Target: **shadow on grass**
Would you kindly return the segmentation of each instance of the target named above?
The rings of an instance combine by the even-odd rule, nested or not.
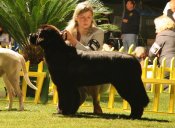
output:
[[[6,109],[2,110],[0,110],[1,112],[5,111],[3,112],[8,111],[10,111],[8,112],[13,111],[20,111],[18,109],[14,108],[13,108],[10,110]]]
[[[64,116],[61,117],[63,117],[68,118],[66,117],[70,118],[68,117],[79,118],[96,118],[111,119],[122,119],[131,120],[128,115],[120,114],[112,114],[106,113],[100,114],[96,114],[85,112],[81,112],[74,115]],[[151,118],[152,119],[148,118],[142,118],[138,120],[147,121],[151,121],[162,122],[166,123],[165,122],[169,123],[169,121],[167,120],[162,120]],[[58,116],[60,115],[61,116],[61,114],[53,114]]]
[[[0,112],[31,112],[35,110],[23,109],[25,110],[20,110],[16,108],[12,108],[11,110],[5,109],[1,109]]]

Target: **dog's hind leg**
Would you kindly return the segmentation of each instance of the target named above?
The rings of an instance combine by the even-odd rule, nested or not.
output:
[[[138,119],[141,118],[142,115],[145,107],[146,107],[149,102],[149,98],[148,97],[142,81],[141,78],[137,78],[139,79],[136,79],[135,85],[133,89],[134,89],[133,91],[134,95],[135,93],[136,99],[133,94],[133,98],[129,99],[130,100],[131,110],[130,118],[134,119]]]
[[[138,119],[141,118],[142,114],[143,114],[144,108],[148,104],[149,100],[145,90],[142,82],[141,79],[137,78],[136,79],[132,78],[133,79],[121,80],[121,78],[119,83],[118,81],[118,84],[114,82],[115,83],[112,83],[115,87],[118,92],[122,98],[126,100],[130,105],[131,107],[131,111],[130,118],[134,119]],[[121,85],[118,85],[119,84]]]
[[[20,77],[19,72],[14,73],[16,74],[10,75],[8,76],[9,80],[15,91],[15,92],[17,95],[19,99],[19,110],[22,111],[24,110],[23,99],[23,97],[21,89],[19,83]]]
[[[12,110],[13,100],[13,98],[15,94],[13,87],[7,77],[6,75],[7,74],[3,75],[3,79],[6,86],[9,97],[9,99],[8,110]]]
[[[100,96],[99,98],[100,92],[100,87],[102,86],[98,85],[96,86],[89,86],[88,89],[88,93],[92,96],[93,102],[94,112],[95,114],[99,114],[103,113],[100,105]]]

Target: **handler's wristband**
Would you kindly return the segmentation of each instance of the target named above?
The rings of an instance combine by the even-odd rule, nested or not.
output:
[[[95,51],[99,49],[100,47],[100,45],[98,41],[94,39],[92,39],[88,42],[88,46],[89,46],[91,50]]]
[[[157,43],[154,43],[151,48],[150,51],[155,55],[157,55],[159,52],[161,48]]]

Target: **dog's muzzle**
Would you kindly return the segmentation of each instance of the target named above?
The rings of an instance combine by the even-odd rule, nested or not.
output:
[[[35,44],[33,45],[37,45],[37,41],[38,35],[37,33],[33,33],[29,34],[29,39],[30,43]]]

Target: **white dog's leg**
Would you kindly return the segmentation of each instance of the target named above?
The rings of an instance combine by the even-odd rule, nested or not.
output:
[[[19,99],[19,110],[22,111],[24,110],[23,99],[23,97],[21,89],[19,84],[20,78],[19,73],[17,72],[12,76],[14,77],[10,77],[9,80],[11,83]]]
[[[12,110],[13,100],[14,93],[14,89],[13,89],[11,84],[6,75],[6,73],[3,77],[4,82],[6,86],[9,97],[9,99],[8,110]]]

